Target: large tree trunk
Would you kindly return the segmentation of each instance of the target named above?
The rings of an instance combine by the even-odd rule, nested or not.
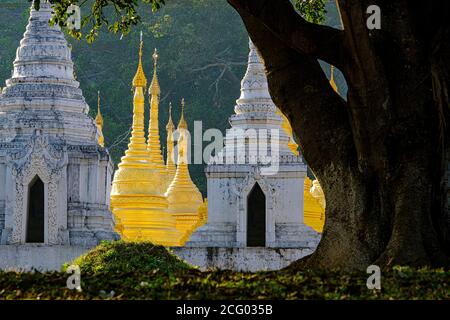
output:
[[[338,268],[347,270],[364,268],[373,263],[386,268],[396,264],[419,266],[449,266],[450,244],[448,234],[447,187],[444,182],[446,168],[445,155],[450,143],[449,131],[446,125],[449,115],[448,91],[450,54],[449,15],[449,2],[445,0],[414,3],[409,1],[371,1],[351,0],[339,3],[345,30],[338,30],[308,23],[297,14],[288,0],[228,0],[241,16],[252,39],[264,60],[271,94],[275,103],[289,118],[300,141],[300,146],[305,159],[322,185],[326,198],[326,219],[322,240],[314,254],[307,259],[306,267]],[[347,102],[333,91],[318,63],[318,58],[338,67],[343,73],[348,85]],[[381,8],[382,23],[381,30],[368,30],[366,26],[366,8],[375,3]]]

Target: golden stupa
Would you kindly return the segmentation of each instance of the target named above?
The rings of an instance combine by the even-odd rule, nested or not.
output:
[[[184,237],[182,240],[183,242],[187,241],[191,234],[199,225],[202,218],[199,209],[203,203],[202,195],[191,179],[188,168],[188,142],[189,136],[187,124],[184,118],[184,98],[181,104],[182,109],[181,116],[177,129],[179,134],[178,145],[178,156],[176,172],[173,180],[167,190],[166,195],[169,204],[168,211],[175,217],[177,229],[183,232]]]
[[[306,177],[304,184],[304,223],[312,228],[318,232],[322,232],[325,219],[325,199],[318,180],[311,181],[310,177]]]
[[[138,69],[133,80],[134,94],[133,122],[130,142],[124,156],[122,157],[114,176],[111,194],[111,208],[116,220],[116,229],[126,241],[148,241],[167,246],[182,246],[196,227],[201,224],[203,202],[200,192],[192,182],[188,172],[187,163],[181,162],[175,172],[175,165],[173,161],[173,123],[171,117],[166,128],[168,132],[167,147],[168,155],[166,164],[162,156],[159,129],[159,111],[160,89],[157,76],[157,65],[158,55],[156,49],[153,55],[154,65],[153,78],[149,89],[150,101],[150,115],[147,142],[145,137],[144,126],[144,114],[145,98],[144,93],[147,83],[142,63],[142,56],[143,44],[141,35]],[[191,197],[187,200],[183,197],[184,183],[187,178],[192,184],[188,190]],[[195,215],[189,217],[189,228],[180,217],[180,213],[192,214],[195,207]],[[199,194],[200,202],[196,201]],[[186,131],[183,136],[188,136]]]

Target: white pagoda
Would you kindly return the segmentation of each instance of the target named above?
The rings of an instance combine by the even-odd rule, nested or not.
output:
[[[32,7],[28,25],[18,48],[11,78],[7,82],[0,95],[0,267],[11,266],[54,268],[56,264],[82,252],[85,248],[95,246],[101,239],[118,239],[114,230],[114,222],[109,207],[109,194],[114,167],[107,149],[100,145],[101,131],[88,113],[89,108],[75,79],[71,51],[60,28],[48,24],[52,14],[51,4],[41,0],[40,11]]]
[[[304,181],[307,169],[301,157],[289,147],[290,138],[282,127],[283,119],[270,96],[264,66],[251,40],[247,71],[241,83],[241,94],[235,107],[235,113],[230,118],[231,129],[227,130],[224,148],[217,156],[213,157],[206,169],[208,200],[208,222],[193,234],[182,256],[192,263],[208,268],[213,267],[247,270],[275,269],[314,251],[321,236],[303,222],[304,189]]]

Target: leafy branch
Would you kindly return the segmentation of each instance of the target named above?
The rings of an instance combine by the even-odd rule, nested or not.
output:
[[[138,12],[138,8],[141,3],[151,7],[152,12],[156,11],[166,4],[166,0],[49,0],[55,12],[55,14],[51,21],[52,24],[56,24],[63,28],[67,27],[68,18],[74,13],[68,13],[68,10],[71,5],[76,5],[81,8],[90,6],[88,13],[81,21],[81,30],[68,30],[69,34],[79,40],[84,36],[87,42],[91,43],[98,37],[100,29],[106,25],[108,32],[119,33],[126,35],[131,32],[132,27],[142,22],[142,17]],[[319,24],[324,21],[325,5],[326,0],[294,0],[294,5],[296,9],[307,21]],[[34,0],[34,5],[37,10],[39,9],[41,0]],[[82,31],[85,28],[88,30],[85,36]]]

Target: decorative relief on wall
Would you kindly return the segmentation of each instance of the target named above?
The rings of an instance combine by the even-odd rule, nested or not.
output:
[[[14,194],[13,226],[12,234],[10,240],[12,244],[19,244],[25,242],[25,228],[27,212],[28,190],[29,183],[33,180],[36,175],[43,181],[46,186],[46,190],[45,194],[47,201],[46,215],[47,219],[46,244],[58,244],[58,187],[62,172],[67,163],[67,155],[62,144],[49,143],[49,137],[37,134],[32,136],[26,145],[18,152],[9,152],[7,162],[12,163],[12,175],[15,182]]]

